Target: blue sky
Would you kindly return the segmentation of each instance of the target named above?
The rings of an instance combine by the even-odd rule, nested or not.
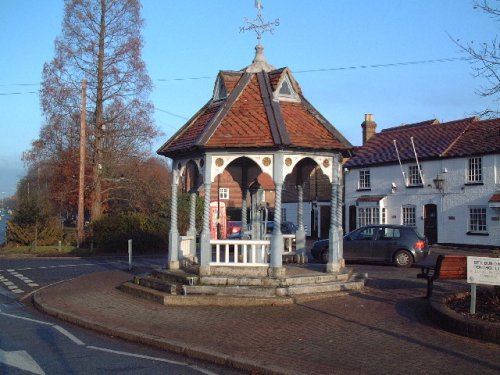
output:
[[[470,64],[465,61],[403,65],[389,67],[359,68],[363,66],[464,57],[448,35],[456,39],[478,43],[491,40],[498,32],[498,23],[474,9],[470,0],[263,0],[263,18],[270,21],[279,18],[280,22],[273,35],[265,34],[263,40],[267,62],[277,67],[289,66],[307,99],[355,146],[361,143],[361,124],[365,113],[373,113],[379,129],[434,118],[445,121],[466,117],[492,104],[493,100],[480,97],[474,92],[486,82],[474,77]],[[151,99],[157,109],[154,117],[157,126],[166,134],[153,145],[154,151],[210,98],[218,70],[238,70],[250,64],[254,56],[255,34],[251,32],[239,33],[239,27],[245,25],[244,18],[255,19],[254,0],[142,0],[142,15],[145,20],[143,57],[155,86]],[[0,33],[2,40],[0,55],[0,192],[3,196],[14,194],[17,181],[24,173],[21,155],[37,137],[44,120],[40,111],[38,92],[43,64],[54,57],[54,39],[60,34],[63,14],[63,0],[0,0]],[[336,68],[359,67],[354,69]]]

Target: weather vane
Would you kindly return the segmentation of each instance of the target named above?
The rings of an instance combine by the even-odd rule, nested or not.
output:
[[[261,9],[263,9],[262,0],[255,0],[255,6],[258,10],[257,14],[257,18],[254,20],[248,20],[245,16],[245,22],[249,26],[240,27],[240,33],[246,31],[250,31],[252,30],[256,32],[259,46],[262,38],[263,33],[268,32],[273,34],[274,28],[275,27],[279,26],[279,19],[277,19],[273,22],[265,22],[262,17]]]

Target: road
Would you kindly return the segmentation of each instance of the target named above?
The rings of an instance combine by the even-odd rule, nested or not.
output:
[[[127,258],[77,259],[0,259],[0,374],[106,374],[110,373],[139,374],[240,374],[241,372],[198,361],[188,360],[182,356],[119,340],[79,328],[43,315],[34,310],[27,304],[22,304],[18,300],[28,300],[32,291],[54,283],[73,278],[83,274],[107,270],[128,268]],[[165,264],[166,257],[143,257],[133,261],[134,265],[140,269]]]

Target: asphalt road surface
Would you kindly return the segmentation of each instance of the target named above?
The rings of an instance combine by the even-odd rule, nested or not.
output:
[[[30,307],[29,303],[23,304],[20,300],[28,301],[32,291],[50,284],[73,278],[83,274],[106,270],[128,268],[128,260],[124,258],[78,259],[0,259],[0,374],[107,374],[111,373],[128,374],[240,374],[241,372],[198,361],[191,360],[181,356],[101,335],[51,318],[41,314]],[[143,268],[165,264],[165,257],[143,257],[133,261],[136,267]]]

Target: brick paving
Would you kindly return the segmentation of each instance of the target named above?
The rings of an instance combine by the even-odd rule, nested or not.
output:
[[[121,283],[131,279],[132,275],[124,271],[112,271],[87,275],[38,291],[34,297],[42,310],[67,320],[113,335],[175,351],[197,358],[208,359],[256,373],[315,374],[498,374],[500,370],[500,346],[446,332],[435,326],[429,318],[430,310],[425,299],[425,281],[416,279],[417,269],[401,270],[391,267],[367,267],[373,270],[364,292],[324,299],[301,302],[295,305],[260,307],[166,307],[125,294],[116,288]],[[444,281],[435,284],[435,293],[464,289],[466,285],[460,281]],[[354,266],[363,270],[363,266]]]

